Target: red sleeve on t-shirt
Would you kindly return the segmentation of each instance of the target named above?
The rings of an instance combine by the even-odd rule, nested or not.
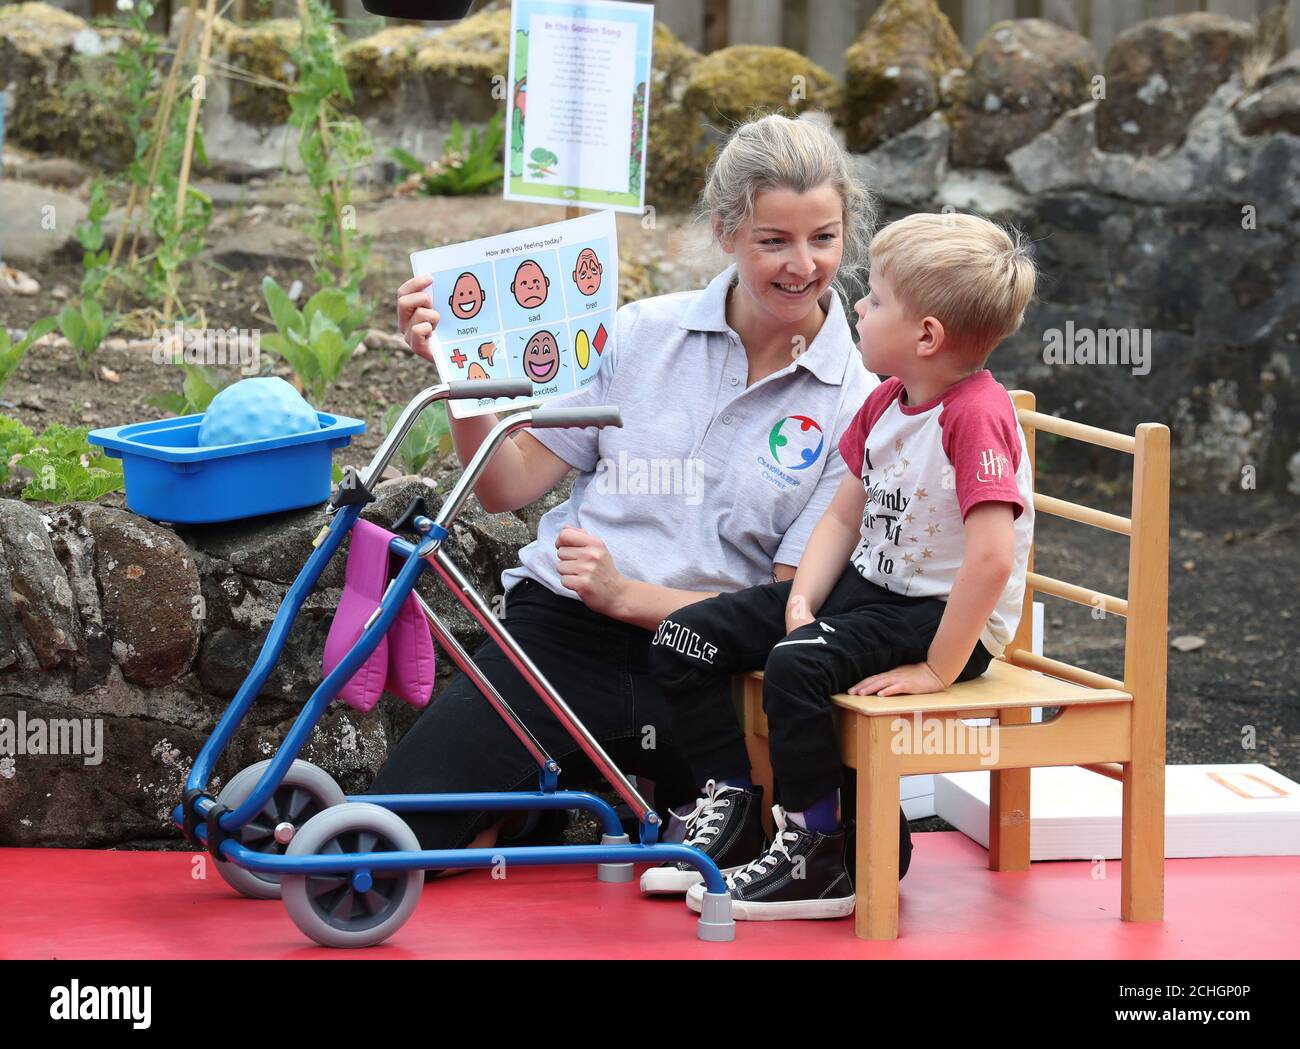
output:
[[[856,476],[861,477],[864,458],[865,442],[868,433],[886,409],[898,396],[903,387],[901,380],[890,376],[870,393],[842,436],[839,443],[839,450],[846,465]]]
[[[1013,504],[1013,520],[1023,512],[1025,504],[1017,483],[1017,473],[1021,458],[1020,430],[1014,407],[1005,389],[990,376],[987,381],[968,384],[950,400],[945,400],[940,418],[944,451],[954,470],[955,488],[963,521],[974,506],[982,502],[999,501]]]

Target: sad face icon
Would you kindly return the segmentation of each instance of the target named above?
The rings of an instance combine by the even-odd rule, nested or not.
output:
[[[526,309],[534,309],[546,302],[549,286],[549,280],[537,263],[531,260],[525,260],[519,265],[511,285],[511,290],[518,305]]]

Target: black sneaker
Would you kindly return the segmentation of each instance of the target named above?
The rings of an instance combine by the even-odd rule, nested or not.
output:
[[[758,858],[727,875],[727,884],[732,900],[732,917],[738,920],[764,920],[838,918],[853,914],[856,899],[852,881],[846,865],[846,846],[848,835],[845,828],[830,834],[809,831],[788,820],[786,811],[778,805],[772,809],[778,831],[769,848]],[[686,899],[689,909],[700,912],[704,887],[701,883],[689,889]]]
[[[686,819],[685,837],[682,843],[695,848],[712,858],[725,875],[731,868],[742,866],[767,846],[761,822],[762,787],[756,786],[748,789],[726,785],[716,785],[711,779],[706,785],[706,794],[697,801],[694,809]],[[643,894],[682,894],[703,878],[694,867],[682,862],[669,862],[647,869],[639,882]]]

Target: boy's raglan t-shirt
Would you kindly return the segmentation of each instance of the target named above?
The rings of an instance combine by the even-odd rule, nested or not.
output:
[[[886,380],[870,394],[841,439],[840,450],[848,469],[857,469],[867,495],[859,541],[850,560],[867,581],[904,596],[948,598],[963,559],[965,543],[963,521],[971,509],[981,502],[998,501],[1013,505],[1016,552],[1012,572],[979,639],[993,656],[1000,654],[1016,631],[1021,612],[1033,523],[1032,481],[1025,439],[1007,390],[985,369],[960,380],[927,405],[904,405],[904,386],[897,377]]]

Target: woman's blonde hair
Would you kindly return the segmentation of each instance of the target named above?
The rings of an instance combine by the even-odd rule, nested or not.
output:
[[[833,285],[852,300],[856,292],[845,291],[845,281],[860,287],[865,281],[868,251],[878,214],[871,193],[853,171],[851,159],[827,128],[805,117],[794,119],[775,112],[736,126],[710,166],[696,209],[696,220],[709,221],[716,217],[724,235],[732,236],[753,216],[754,202],[760,190],[787,188],[803,194],[829,182],[843,201],[842,260]]]
[[[972,370],[981,366],[996,344],[1019,329],[1036,284],[1037,271],[1023,235],[1013,228],[1005,229],[983,217],[958,213],[918,213],[890,223],[875,236],[870,249],[871,272],[884,274],[905,311],[912,317],[934,316],[942,323],[955,350]]]

